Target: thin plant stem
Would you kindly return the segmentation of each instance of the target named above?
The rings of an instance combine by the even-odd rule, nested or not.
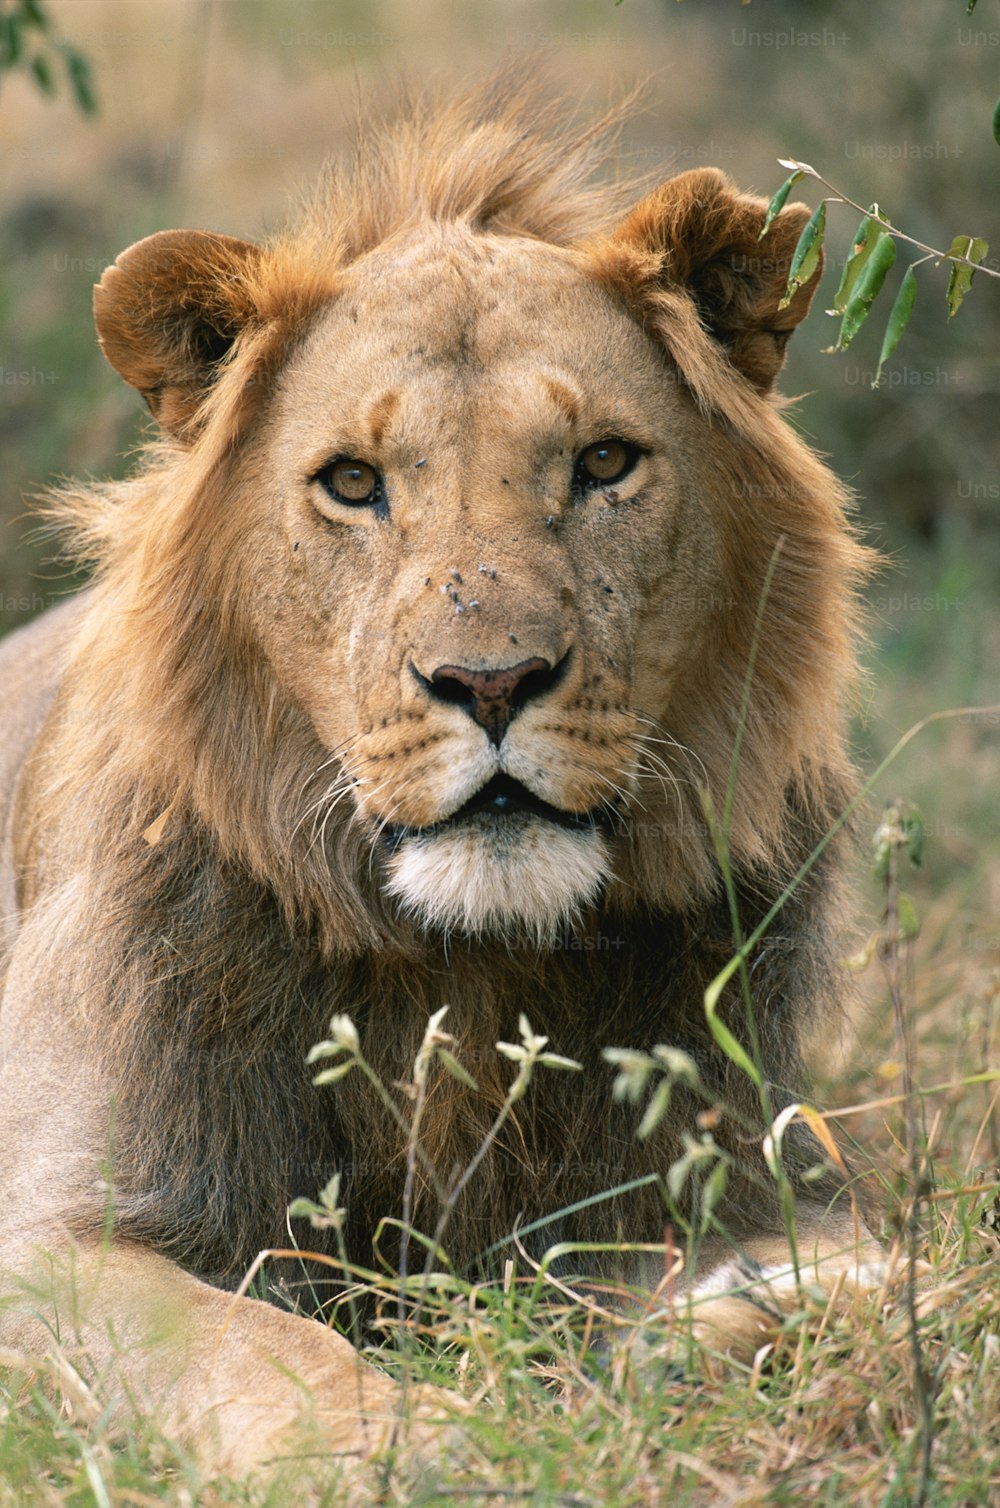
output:
[[[972,262],[967,255],[957,255],[938,250],[899,230],[883,213],[879,211],[870,216],[890,235],[913,246],[928,254],[925,259],[932,258],[940,262],[945,260],[970,267],[974,271],[993,278],[1000,278],[1000,271]],[[850,198],[810,165],[788,158],[789,163],[830,190],[834,198],[832,202],[841,202],[855,209],[862,215],[871,215],[871,210]]]
[[[835,836],[844,828],[884,774],[893,764],[905,747],[925,728],[934,723],[959,717],[1000,716],[1000,703],[982,706],[952,708],[930,714],[915,724],[903,734],[873,773],[863,784],[793,876],[738,951],[722,970],[706,991],[706,1008],[712,1010],[725,985],[763,936],[806,876],[810,873]]]
[[[934,1392],[921,1347],[916,1295],[919,1216],[925,1172],[917,1119],[918,1098],[915,1092],[914,1049],[908,1005],[911,996],[913,939],[904,935],[900,912],[899,861],[908,840],[902,826],[902,808],[896,802],[885,811],[882,829],[886,850],[884,931],[880,956],[893,1008],[894,1026],[903,1075],[903,1136],[908,1174],[909,1189],[905,1207],[904,1236],[907,1254],[905,1301],[919,1420],[918,1439],[919,1457],[918,1476],[912,1499],[913,1508],[924,1508],[933,1477],[933,1451],[935,1405]]]
[[[744,949],[743,931],[736,888],[731,865],[730,838],[743,739],[750,711],[754,675],[767,605],[775,573],[784,543],[784,536],[779,536],[772,552],[759,596],[743,688],[740,710],[727,783],[721,827],[716,822],[709,802],[707,814],[726,893],[739,964],[740,980],[752,1056],[758,1071],[757,1088],[765,1124],[770,1127],[775,1119],[770,1089],[765,1073],[748,969],[748,950]],[[794,1192],[779,1156],[774,1169],[782,1215],[797,1281],[800,1276],[795,1225]]]

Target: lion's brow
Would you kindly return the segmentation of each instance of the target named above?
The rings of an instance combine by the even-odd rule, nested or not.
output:
[[[366,420],[371,444],[374,451],[378,451],[382,445],[386,431],[400,403],[400,392],[391,387],[379,395],[369,406],[366,416]]]

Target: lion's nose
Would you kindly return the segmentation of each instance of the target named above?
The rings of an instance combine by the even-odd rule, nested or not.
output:
[[[462,707],[485,732],[498,748],[511,721],[526,703],[554,687],[562,677],[566,662],[565,658],[555,668],[545,658],[533,657],[510,667],[482,670],[453,665],[441,665],[427,678],[420,676],[421,683],[438,700]]]

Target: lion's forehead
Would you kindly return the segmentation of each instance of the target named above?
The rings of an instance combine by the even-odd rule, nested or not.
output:
[[[382,248],[348,270],[339,294],[322,313],[291,364],[296,376],[308,369],[314,393],[326,387],[332,398],[360,404],[366,394],[392,387],[396,401],[416,407],[446,404],[452,413],[474,394],[492,411],[508,420],[523,398],[534,404],[548,397],[557,409],[580,408],[582,418],[595,422],[610,408],[606,420],[641,426],[664,402],[661,353],[620,306],[565,252],[515,238],[481,237],[455,232],[428,236],[397,250]]]
[[[491,330],[496,324],[506,326],[512,314],[523,313],[550,320],[556,307],[589,298],[597,305],[602,296],[598,283],[585,275],[577,260],[564,250],[515,237],[477,235],[454,225],[426,231],[405,246],[385,245],[347,269],[342,285],[345,303],[369,313],[387,305],[399,316],[425,327],[433,314],[441,319],[443,330]],[[522,329],[523,338],[530,339],[530,332]]]

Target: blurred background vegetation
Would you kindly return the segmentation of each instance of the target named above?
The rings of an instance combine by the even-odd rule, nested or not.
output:
[[[350,145],[354,114],[390,104],[399,80],[469,79],[512,55],[588,111],[650,76],[647,103],[622,141],[620,171],[657,176],[705,163],[722,167],[742,185],[770,196],[785,175],[777,157],[805,159],[857,202],[877,201],[907,233],[942,250],[961,232],[989,240],[987,266],[1000,269],[1000,155],[989,125],[1000,79],[1000,5],[994,0],[917,0],[888,8],[850,0],[805,7],[790,0],[524,0],[182,0],[45,0],[52,27],[89,61],[97,114],[82,114],[69,80],[45,98],[31,74],[6,74],[0,82],[0,439],[0,627],[11,630],[72,588],[31,530],[30,495],[62,475],[123,475],[146,424],[140,400],[103,363],[92,332],[90,287],[124,246],[158,228],[195,225],[253,238],[273,227],[329,155]],[[858,751],[867,770],[917,718],[946,707],[1000,701],[1000,427],[997,400],[1000,285],[980,276],[957,318],[946,320],[944,268],[923,267],[916,313],[876,393],[869,389],[890,300],[843,355],[821,354],[837,331],[829,309],[858,215],[830,206],[825,279],[813,312],[793,343],[783,387],[798,398],[790,416],[858,492],[861,526],[888,558],[871,591],[870,679],[857,721]],[[994,1050],[1000,970],[1000,715],[939,723],[917,738],[883,782],[861,834],[876,825],[879,799],[901,793],[922,807],[928,833],[926,866],[912,884],[925,925],[920,945],[925,1083],[973,1069]],[[872,1040],[860,1072],[889,1054],[878,980],[870,986]],[[856,910],[867,927],[880,903],[859,856]],[[804,180],[795,192],[815,205],[820,186]],[[994,1119],[984,1156],[999,1157]],[[891,291],[911,258],[900,248]]]

